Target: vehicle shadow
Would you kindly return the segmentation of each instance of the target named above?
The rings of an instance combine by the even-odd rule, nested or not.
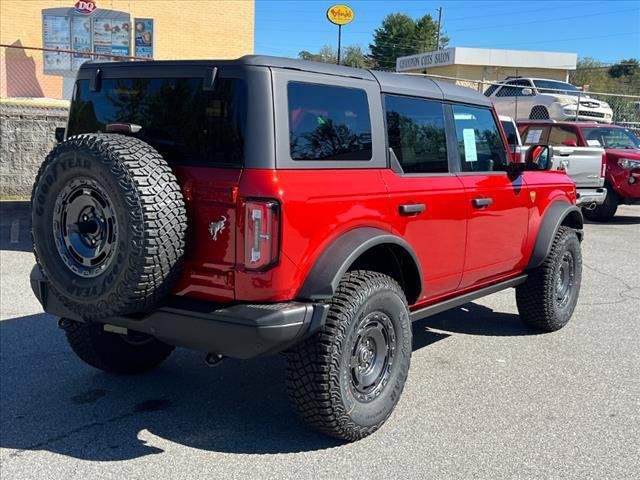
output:
[[[26,201],[0,201],[0,250],[32,252],[31,233],[31,217],[30,202]]]
[[[205,367],[202,354],[179,349],[157,370],[141,376],[115,376],[100,372],[82,363],[71,351],[53,316],[37,314],[0,321],[0,447],[15,450],[7,455],[10,459],[30,450],[45,450],[77,458],[96,461],[126,460],[163,452],[163,445],[168,441],[208,451],[251,454],[291,453],[340,447],[342,442],[311,431],[293,413],[286,397],[284,357],[278,356],[248,361],[225,360],[218,368]],[[497,313],[472,303],[463,308],[414,322],[414,351],[451,336],[443,331],[434,332],[430,328],[481,335],[507,335],[524,334],[522,328],[514,326],[514,315]],[[480,323],[478,327],[462,326],[467,321]],[[507,326],[496,326],[506,321]]]
[[[633,216],[615,215],[612,219],[605,222],[598,222],[587,220],[585,217],[584,223],[594,225],[636,225],[640,224],[640,216]]]
[[[472,335],[491,336],[514,336],[535,335],[541,333],[523,324],[518,314],[497,312],[490,308],[476,303],[468,303],[460,307],[426,318],[414,322],[414,336],[417,329],[422,328],[428,328],[448,332]]]

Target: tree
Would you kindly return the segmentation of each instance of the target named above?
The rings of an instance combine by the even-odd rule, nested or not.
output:
[[[394,13],[386,16],[382,23],[381,27],[375,30],[373,43],[370,45],[371,57],[376,63],[377,68],[384,70],[395,70],[396,58],[423,52],[437,50],[437,23],[430,15],[426,15],[416,20],[407,15],[399,13]],[[440,47],[446,47],[449,40],[446,36],[441,35],[440,42]]]
[[[341,49],[341,64],[357,68],[371,68],[374,64],[360,46],[346,46]],[[324,45],[317,54],[307,51],[301,51],[298,55],[300,59],[337,64],[337,50],[328,45]]]
[[[609,68],[608,73],[610,77],[615,79],[623,77],[632,77],[638,73],[640,73],[640,63],[637,59],[632,58],[628,59],[622,59],[619,63],[615,64]]]

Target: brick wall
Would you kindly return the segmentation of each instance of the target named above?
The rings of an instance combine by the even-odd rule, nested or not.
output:
[[[30,196],[34,179],[40,165],[55,143],[54,134],[55,128],[59,126],[65,126],[68,113],[68,109],[64,106],[32,105],[20,103],[2,102],[0,106],[0,196]]]

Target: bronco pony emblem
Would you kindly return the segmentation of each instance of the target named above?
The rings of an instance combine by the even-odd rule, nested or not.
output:
[[[222,232],[225,228],[225,223],[228,219],[224,216],[223,215],[220,221],[216,222],[211,222],[209,225],[209,233],[211,234],[213,241],[217,240],[217,238],[218,234]]]

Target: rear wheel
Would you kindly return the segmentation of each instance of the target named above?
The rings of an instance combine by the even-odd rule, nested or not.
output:
[[[581,246],[575,231],[569,227],[561,226],[556,234],[550,251],[542,265],[532,270],[524,283],[516,287],[516,298],[518,310],[522,321],[531,327],[548,332],[555,331],[566,325],[571,317],[577,302],[581,285],[582,265]]]
[[[407,376],[410,362],[412,338],[407,303],[401,288],[393,279],[380,273],[365,271],[352,271],[344,276],[332,300],[327,320],[321,330],[288,353],[288,390],[290,398],[307,424],[326,434],[350,441],[362,438],[376,431],[391,414],[402,392]]]
[[[96,368],[110,373],[121,374],[134,374],[150,370],[156,367],[166,359],[175,348],[148,335],[131,331],[125,335],[104,331],[104,325],[96,323],[83,323],[62,319],[61,323],[64,328],[67,340],[76,355],[86,363]]]
[[[600,222],[605,222],[610,220],[615,216],[620,200],[616,192],[612,189],[610,185],[607,185],[607,194],[603,203],[590,210],[586,208],[582,208],[582,210],[584,217],[591,221]]]

